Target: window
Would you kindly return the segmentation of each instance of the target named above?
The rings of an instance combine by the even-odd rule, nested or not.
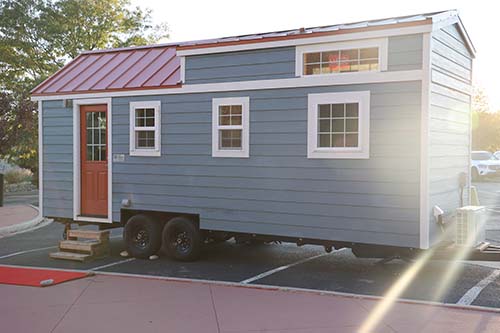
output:
[[[161,140],[161,101],[151,101],[147,102],[130,102],[130,156],[161,156],[161,148],[160,144]]]
[[[344,42],[324,44],[299,46],[296,49],[296,76],[307,76],[359,72],[367,72],[387,70],[387,39],[373,39],[355,42]]]
[[[212,156],[217,157],[249,157],[249,97],[236,97],[234,98],[217,98],[213,99],[212,119]]]
[[[304,75],[326,74],[344,72],[372,71],[377,70],[379,61],[378,56],[378,48],[374,47],[372,48],[352,49],[305,53],[304,56]]]
[[[106,122],[106,112],[94,111],[87,111],[85,114],[85,126],[86,130],[85,137],[86,152],[85,159],[87,161],[106,161],[106,148],[107,144],[106,129],[107,129]]]
[[[367,91],[359,92],[308,94],[308,158],[369,158],[369,121],[370,117],[369,113],[370,93]]]

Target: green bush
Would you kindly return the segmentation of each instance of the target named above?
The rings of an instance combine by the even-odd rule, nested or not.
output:
[[[31,182],[33,174],[32,174],[31,170],[18,168],[19,169],[12,169],[6,172],[4,176],[4,181],[8,184],[16,184],[24,182]]]

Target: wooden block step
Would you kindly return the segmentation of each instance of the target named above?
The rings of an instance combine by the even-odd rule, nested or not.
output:
[[[73,251],[86,252],[90,254],[94,254],[99,247],[103,247],[108,246],[108,241],[88,240],[84,241],[72,240],[65,240],[60,242],[59,247],[60,250],[66,250]]]
[[[58,252],[50,253],[50,257],[56,259],[68,260],[84,262],[92,257],[90,254],[86,254],[67,252],[63,252],[62,251]]]
[[[110,232],[109,230],[103,231],[81,230],[79,229],[75,229],[73,230],[69,230],[68,233],[68,239],[75,238],[93,239],[96,240],[109,240],[109,236]]]

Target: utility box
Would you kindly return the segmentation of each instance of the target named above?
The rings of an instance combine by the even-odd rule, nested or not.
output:
[[[466,206],[457,209],[455,243],[459,246],[470,246],[474,247],[480,243],[485,241],[485,214],[486,210],[484,206]]]

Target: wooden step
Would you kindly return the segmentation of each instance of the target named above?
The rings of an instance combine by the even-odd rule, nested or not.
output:
[[[86,239],[103,240],[109,240],[109,236],[110,232],[109,230],[103,231],[81,230],[79,229],[75,229],[73,230],[69,230],[68,233],[68,239],[82,238]]]
[[[73,240],[65,240],[60,242],[59,247],[60,250],[74,251],[82,252],[86,252],[92,255],[98,252],[103,252],[98,250],[100,248],[108,246],[108,241],[89,240],[85,241]]]
[[[56,252],[50,253],[50,258],[57,259],[67,260],[78,261],[83,262],[92,258],[91,254],[86,254],[69,252],[65,252],[59,251],[61,252]]]

